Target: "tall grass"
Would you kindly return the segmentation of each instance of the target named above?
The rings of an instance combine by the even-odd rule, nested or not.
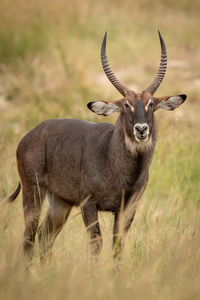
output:
[[[1,4],[0,17],[0,112],[1,116],[0,133],[0,238],[0,299],[7,299],[78,299],[198,299],[200,294],[200,244],[199,237],[200,171],[199,101],[198,97],[200,85],[199,74],[200,49],[199,34],[199,0],[176,2],[171,0],[159,1],[104,0],[100,2],[90,0],[80,1],[30,1],[18,0],[13,3],[3,0]],[[73,210],[65,227],[57,239],[54,247],[52,260],[45,268],[40,266],[37,241],[35,248],[36,252],[32,267],[27,273],[22,253],[23,215],[20,196],[10,208],[4,204],[5,199],[14,189],[18,181],[15,157],[16,146],[25,133],[44,119],[70,117],[90,120],[95,122],[106,121],[115,123],[117,116],[99,117],[87,110],[86,103],[92,100],[114,100],[120,97],[108,81],[102,71],[99,55],[101,42],[104,32],[108,29],[108,57],[113,69],[123,82],[137,91],[144,89],[152,80],[159,63],[160,52],[157,32],[158,27],[164,36],[168,50],[168,70],[164,81],[157,94],[164,95],[187,93],[188,97],[186,103],[174,112],[157,111],[159,130],[158,142],[150,172],[149,184],[140,202],[135,219],[126,240],[123,257],[118,270],[112,258],[111,246],[113,217],[108,213],[100,213],[99,217],[104,239],[104,246],[97,265],[91,265],[90,254],[87,244],[87,234],[77,207]]]

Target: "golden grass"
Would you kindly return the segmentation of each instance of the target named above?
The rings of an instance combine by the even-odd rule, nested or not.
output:
[[[0,195],[1,199],[0,214],[0,299],[78,299],[198,299],[200,294],[199,208],[200,198],[200,160],[199,156],[200,142],[199,130],[200,126],[198,93],[200,88],[199,71],[200,52],[199,31],[199,1],[182,1],[175,4],[173,0],[158,1],[148,0],[136,1],[90,1],[26,1],[22,0],[12,1],[2,0],[1,4],[0,19],[0,112],[1,116],[0,135]],[[35,255],[32,267],[28,273],[25,269],[21,246],[24,227],[21,196],[10,208],[3,203],[8,195],[12,193],[18,181],[15,159],[15,150],[18,143],[25,133],[44,119],[62,117],[74,117],[98,122],[106,120],[91,113],[86,107],[87,102],[94,100],[118,99],[120,97],[108,81],[102,71],[99,55],[101,42],[104,32],[108,29],[108,57],[114,71],[127,85],[139,91],[147,86],[153,78],[159,63],[160,49],[156,31],[159,27],[167,45],[169,61],[166,77],[156,95],[188,93],[188,99],[184,105],[174,112],[158,111],[159,137],[150,173],[150,180],[146,191],[140,202],[136,216],[126,241],[123,258],[118,269],[112,259],[112,214],[100,213],[99,217],[104,240],[104,246],[97,265],[91,265],[86,232],[78,209],[73,210],[66,225],[56,241],[53,251],[53,259],[45,268],[40,266],[37,241]],[[115,122],[117,115],[106,118],[107,122]]]

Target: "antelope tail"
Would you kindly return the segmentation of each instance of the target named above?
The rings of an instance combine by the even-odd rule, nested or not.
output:
[[[11,194],[7,200],[8,204],[9,203],[15,202],[14,201],[17,197],[21,190],[21,184],[19,183],[16,189],[12,195]]]

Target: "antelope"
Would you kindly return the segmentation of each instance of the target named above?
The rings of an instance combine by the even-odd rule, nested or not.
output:
[[[123,241],[120,237],[120,217],[124,212],[122,231],[125,236],[128,231],[136,213],[137,204],[147,186],[149,170],[152,159],[157,138],[157,127],[154,112],[160,109],[173,110],[181,105],[186,99],[186,94],[157,98],[153,96],[160,85],[165,75],[167,66],[167,55],[165,43],[159,31],[158,32],[161,49],[161,56],[159,69],[152,83],[140,93],[136,93],[123,85],[110,68],[106,54],[106,47],[107,33],[105,33],[101,48],[101,62],[106,76],[123,97],[116,101],[104,101],[90,102],[86,105],[91,111],[99,115],[107,116],[115,112],[120,113],[115,125],[108,123],[95,123],[74,119],[51,119],[43,122],[27,134],[19,143],[16,153],[18,170],[20,178],[20,182],[16,190],[8,199],[9,204],[14,201],[22,189],[25,226],[23,248],[26,256],[31,259],[34,253],[34,244],[36,232],[38,235],[41,256],[41,260],[45,258],[66,221],[73,206],[80,206],[83,219],[89,235],[92,255],[97,257],[101,250],[103,242],[98,219],[98,211],[108,211],[114,213],[113,241],[114,257],[119,256]],[[48,211],[40,227],[39,220],[43,201],[46,195],[48,200]]]

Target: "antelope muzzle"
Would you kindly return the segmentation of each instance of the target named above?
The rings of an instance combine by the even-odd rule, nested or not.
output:
[[[149,136],[149,126],[145,123],[136,123],[134,126],[134,135],[137,142],[146,142],[148,140]]]

